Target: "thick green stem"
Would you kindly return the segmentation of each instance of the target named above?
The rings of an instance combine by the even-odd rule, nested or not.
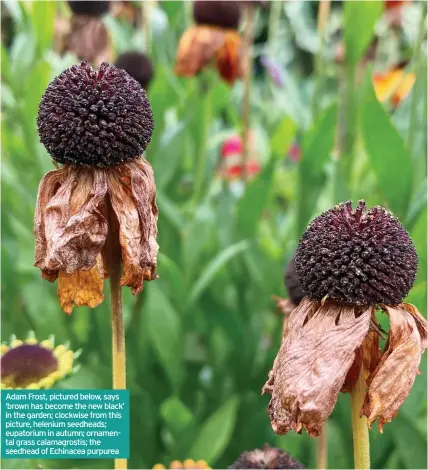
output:
[[[360,413],[364,400],[366,392],[366,386],[363,373],[360,373],[358,380],[351,392],[352,414],[352,426],[353,434],[354,454],[355,470],[366,470],[370,469],[370,461],[369,438],[367,420],[365,416],[360,417]]]
[[[113,389],[126,389],[126,359],[125,334],[123,316],[123,307],[122,292],[120,284],[121,270],[121,251],[119,241],[119,237],[116,228],[116,218],[109,198],[107,198],[106,205],[106,213],[109,230],[106,245],[106,253],[110,283],[112,335],[112,363]],[[115,459],[114,462],[115,469],[127,469],[127,459]]]
[[[243,56],[245,61],[243,82],[244,80],[244,89],[242,115],[242,143],[243,147],[242,158],[242,172],[243,180],[247,181],[248,177],[247,170],[250,151],[249,140],[249,133],[251,124],[250,120],[251,110],[250,100],[251,92],[251,81],[253,65],[253,56],[252,49],[254,30],[255,7],[250,3],[245,3],[245,10],[246,18],[243,45]]]
[[[207,144],[209,127],[211,123],[212,107],[211,98],[212,100],[211,85],[209,82],[206,86],[205,90],[202,91],[203,101],[202,105],[203,109],[201,125],[199,135],[199,142],[197,155],[197,159],[195,163],[194,184],[194,198],[197,204],[198,203],[202,195],[205,180],[206,158]]]
[[[326,421],[321,430],[321,432],[317,440],[317,470],[327,470],[327,423]]]

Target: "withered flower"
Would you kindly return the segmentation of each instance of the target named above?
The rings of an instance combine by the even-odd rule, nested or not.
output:
[[[295,265],[301,285],[306,296],[288,318],[287,330],[263,391],[272,395],[269,407],[272,428],[280,435],[291,429],[300,433],[303,427],[310,435],[317,436],[334,407],[340,391],[345,392],[352,390],[360,374],[366,379],[367,391],[361,414],[367,416],[369,426],[378,418],[380,432],[385,424],[393,419],[412,388],[422,355],[427,346],[428,325],[415,306],[401,302],[413,285],[417,269],[417,254],[408,234],[397,218],[379,205],[367,211],[364,201],[360,201],[356,209],[352,208],[351,202],[343,203],[315,218],[300,240],[296,254]],[[382,333],[375,316],[376,308],[389,315],[390,329],[387,344],[383,352],[379,347],[379,337]]]
[[[105,247],[108,230],[119,234],[123,272],[120,285],[131,287],[134,295],[142,290],[143,280],[156,279],[157,250],[157,215],[155,179],[151,165],[141,157],[151,138],[154,125],[152,111],[144,89],[124,71],[104,62],[96,71],[85,61],[66,70],[50,83],[41,100],[37,122],[41,141],[55,161],[63,165],[45,175],[39,186],[35,216],[36,266],[40,268],[43,277],[52,282],[58,279],[58,295],[62,309],[70,315],[73,305],[94,307],[103,301],[103,282],[108,275],[105,268],[107,255]],[[110,205],[115,217],[109,226],[106,210]]]
[[[153,77],[153,65],[151,59],[146,54],[134,51],[131,51],[120,54],[116,60],[115,65],[117,68],[125,70],[132,78],[134,78],[146,91]]]
[[[230,0],[223,1],[195,0],[193,10],[194,18],[196,25],[188,29],[181,38],[178,49],[175,69],[175,73],[180,76],[189,77],[194,76],[214,61],[221,77],[230,84],[234,83],[236,79],[242,77],[242,57],[241,39],[237,30],[240,19],[240,7],[239,2]]]
[[[243,452],[237,460],[230,466],[227,468],[234,469],[304,469],[305,467],[283,450],[278,448],[272,448],[266,444],[263,449],[264,450],[259,449]]]
[[[60,18],[57,23],[56,34],[57,37],[56,42],[59,47],[59,53],[62,54],[68,52],[75,54],[79,60],[86,60],[96,65],[100,65],[103,61],[110,61],[112,58],[112,52],[109,35],[106,27],[102,21],[101,17],[109,12],[110,1],[67,1],[72,13],[69,23]]]

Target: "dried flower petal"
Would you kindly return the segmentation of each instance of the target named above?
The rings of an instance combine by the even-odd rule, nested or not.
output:
[[[361,413],[367,416],[369,425],[379,418],[378,425],[381,433],[383,430],[383,425],[391,421],[397,414],[399,408],[410,392],[417,374],[421,357],[427,346],[428,334],[428,326],[427,322],[413,305],[407,304],[401,304],[396,307],[382,305],[382,309],[390,316],[390,332],[387,347],[377,367],[368,379],[368,392]]]
[[[313,310],[318,304],[305,298],[291,314],[287,323],[287,333],[284,338],[269,378],[263,389],[263,393],[271,393],[272,397],[269,407],[269,412],[273,430],[282,435],[291,429],[300,433],[303,426],[310,435],[316,436],[320,433],[322,425],[331,413],[347,374],[355,358],[355,352],[362,343],[369,329],[371,308],[357,316],[354,307],[341,305],[329,300],[325,301],[311,317]]]
[[[207,26],[195,26],[185,31],[180,40],[178,48],[175,68],[174,73],[179,76],[192,77],[197,74],[210,63],[216,53],[224,44],[225,39],[223,30],[215,27]]]
[[[107,232],[107,223],[103,215],[99,210],[99,206],[107,191],[107,181],[104,173],[98,169],[93,171],[86,168],[81,168],[68,166],[49,173],[43,179],[39,188],[36,215],[36,265],[44,272],[54,280],[54,273],[61,270],[70,274],[80,269],[85,270],[94,266],[95,260],[105,243]]]
[[[224,43],[222,47],[217,50],[215,56],[217,68],[221,77],[229,84],[233,84],[236,80],[242,76],[242,67],[243,67],[241,59],[242,54],[241,43],[241,39],[238,33],[234,31],[227,31],[224,35]]]
[[[103,291],[104,277],[104,273],[101,255],[99,255],[95,266],[88,270],[76,270],[72,275],[60,270],[58,277],[58,296],[62,310],[67,314],[71,314],[74,305],[78,306],[87,306],[93,309],[100,304],[104,299]]]
[[[65,44],[65,51],[61,52],[71,51],[80,60],[85,60],[98,66],[105,62],[111,62],[113,55],[113,51],[110,42],[108,30],[104,24],[100,19],[88,16],[75,15],[71,18],[69,35]],[[79,2],[78,3],[103,3],[101,2]]]
[[[114,171],[109,172],[109,190],[112,206],[119,223],[119,237],[122,250],[123,272],[121,284],[131,287],[133,295],[141,292],[143,281],[156,279],[156,272],[158,245],[156,241],[157,231],[157,222],[156,189],[153,171],[149,163],[144,160],[140,160],[119,167]]]

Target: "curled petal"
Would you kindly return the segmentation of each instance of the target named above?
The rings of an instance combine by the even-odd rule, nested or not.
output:
[[[217,27],[196,25],[185,31],[180,40],[178,48],[175,69],[174,71],[177,76],[191,77],[197,74],[210,63],[217,51],[223,46],[225,39],[225,34],[223,30]]]
[[[121,280],[121,286],[130,286],[134,295],[142,291],[143,280],[151,280],[157,277],[156,271],[158,246],[156,241],[157,231],[157,207],[155,201],[156,191],[154,175],[150,165],[146,160],[139,160],[122,166],[109,173],[109,193],[113,209],[117,217],[119,229],[119,239],[122,253],[123,273]]]
[[[396,307],[382,305],[381,307],[390,316],[390,330],[387,347],[376,368],[368,378],[368,390],[361,413],[367,417],[369,425],[379,418],[378,426],[382,433],[384,423],[390,422],[397,414],[399,408],[410,392],[417,374],[422,354],[427,347],[428,323],[420,314],[414,306],[409,304],[401,304]]]
[[[242,62],[241,39],[239,35],[236,31],[231,30],[224,33],[224,43],[222,47],[218,49],[215,55],[217,68],[222,78],[231,85],[234,81],[242,76]]]
[[[71,274],[60,271],[58,277],[58,295],[61,307],[66,314],[71,314],[74,304],[78,307],[83,306],[94,308],[100,304],[104,299],[103,291],[104,275],[101,254],[97,259],[96,265],[92,268],[86,271],[78,270]]]
[[[68,166],[64,180],[62,181],[53,197],[48,201],[44,209],[43,219],[44,237],[46,241],[46,255],[41,267],[37,262],[37,266],[53,271],[64,271],[70,274],[78,270],[86,270],[93,267],[97,257],[105,243],[107,232],[107,223],[99,208],[107,191],[107,181],[103,171],[84,168],[77,169]],[[40,198],[45,196],[39,191]]]
[[[63,169],[48,172],[43,178],[38,189],[37,199],[34,222],[35,250],[35,266],[40,268],[42,272],[42,276],[51,282],[55,281],[58,275],[58,270],[47,269],[45,261],[47,254],[47,242],[45,230],[45,210],[48,202],[52,198],[63,180],[66,173]]]
[[[277,434],[283,434],[292,429],[298,433],[304,427],[309,434],[315,436],[319,435],[322,425],[331,413],[347,374],[355,358],[356,351],[361,345],[369,329],[371,307],[357,316],[353,308],[327,300],[313,313],[313,308],[319,305],[305,298],[291,314],[287,323],[287,332],[277,356],[269,379],[264,388],[262,393],[271,393],[272,397],[269,407],[272,427]]]

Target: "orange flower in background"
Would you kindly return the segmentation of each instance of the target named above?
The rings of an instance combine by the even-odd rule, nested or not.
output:
[[[377,73],[373,74],[373,82],[376,95],[380,102],[384,102],[390,100],[393,106],[398,106],[400,102],[408,96],[415,82],[416,78],[415,73],[406,73],[404,68],[396,67],[385,73]]]
[[[195,0],[193,13],[196,25],[188,29],[181,37],[177,53],[175,72],[177,76],[191,77],[196,75],[213,61],[220,75],[227,83],[232,84],[242,75],[241,52],[241,39],[237,31],[240,18],[240,9],[239,2],[231,1],[213,1]]]

